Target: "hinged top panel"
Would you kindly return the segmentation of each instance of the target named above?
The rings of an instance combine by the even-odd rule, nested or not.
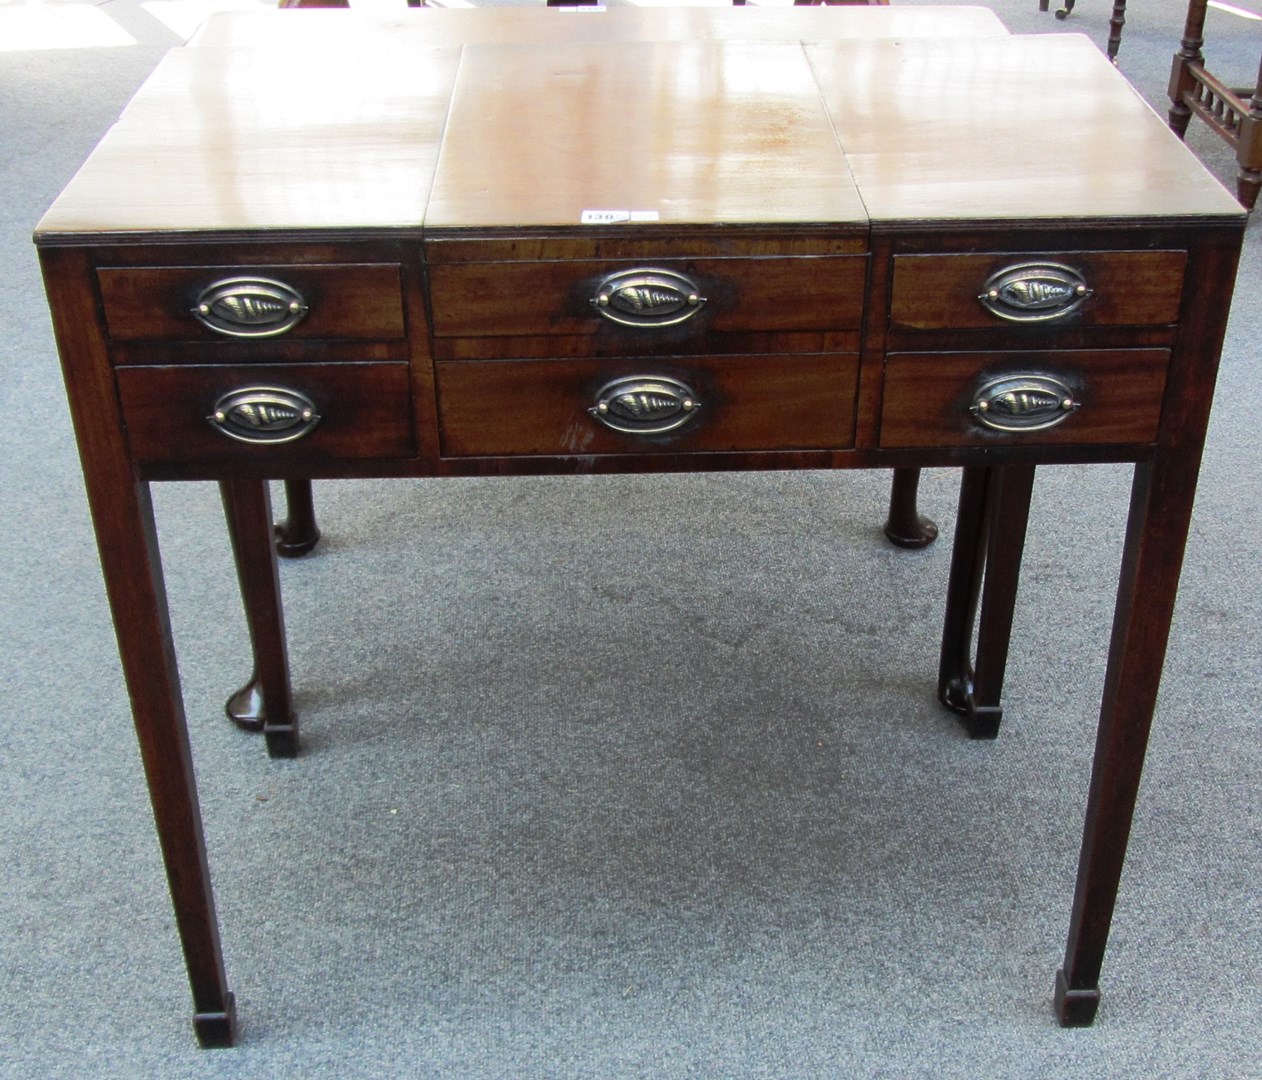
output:
[[[638,42],[563,45],[555,47],[473,45],[465,48],[426,221],[429,229],[634,225],[866,224],[866,216],[800,44],[731,42],[722,45]]]
[[[1076,34],[970,39],[808,43],[808,54],[873,223],[1048,220],[1053,219],[1242,217],[1242,210],[1089,40]]]
[[[127,235],[163,233],[245,234],[262,231],[335,230],[362,232],[388,228],[420,228],[459,57],[458,48],[394,48],[385,43],[371,50],[293,50],[177,49],[170,51],[39,225],[38,234],[44,241],[60,234]]]

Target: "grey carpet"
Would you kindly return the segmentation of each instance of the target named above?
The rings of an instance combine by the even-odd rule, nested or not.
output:
[[[1041,470],[999,741],[971,744],[932,698],[947,542],[917,554],[892,551],[879,535],[886,478],[858,473],[318,484],[325,539],[316,557],[282,567],[305,754],[283,763],[222,719],[221,700],[245,675],[248,655],[214,486],[159,486],[157,506],[230,978],[240,1000],[242,1046],[229,1052],[200,1052],[128,715],[29,232],[35,221],[175,35],[130,0],[100,6],[138,40],[131,47],[0,53],[0,329],[3,721],[0,734],[0,1075],[8,1077],[1262,1077],[1262,864],[1259,504],[1259,231],[1249,230],[1179,609],[1094,1029],[1059,1031],[1049,1003],[1067,922],[1128,478],[1119,466]],[[1159,108],[1183,13],[1176,0],[1134,3],[1120,68]],[[1088,0],[1063,24],[1028,0],[994,0],[1012,30],[1106,36],[1107,3]],[[1210,43],[1231,82],[1255,75],[1262,24],[1214,12]],[[923,502],[951,537],[956,477],[928,475]],[[1229,152],[1195,125],[1189,143],[1230,183]],[[1031,123],[1056,123],[1057,102],[1031,102]]]

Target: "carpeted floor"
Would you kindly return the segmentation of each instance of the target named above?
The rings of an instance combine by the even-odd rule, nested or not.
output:
[[[0,657],[5,718],[0,730],[0,1076],[20,1078],[697,1077],[1262,1078],[1262,579],[1255,540],[1262,475],[1258,225],[1249,230],[1176,624],[1094,1029],[1058,1030],[1049,1005],[1067,923],[1129,475],[1124,467],[1045,468],[1039,478],[1000,739],[970,744],[932,696],[948,543],[915,554],[892,550],[880,536],[886,477],[845,473],[318,484],[325,539],[316,557],[282,567],[305,753],[279,762],[222,718],[222,698],[247,674],[246,642],[214,485],[159,485],[156,501],[227,959],[242,1018],[239,1048],[201,1053],[189,1029],[190,1003],[126,705],[30,234],[35,222],[157,59],[204,10],[190,0],[57,5],[64,49],[38,49],[29,5],[0,4],[0,395]],[[1183,17],[1178,0],[1134,3],[1119,67],[1159,109]],[[1241,85],[1256,76],[1262,22],[1215,10],[1209,34],[1217,71]],[[1109,4],[1087,0],[1063,23],[1028,0],[993,0],[1014,32],[1086,33],[1103,48]],[[932,472],[922,501],[951,537],[956,476]],[[1235,170],[1227,149],[1194,124],[1189,142],[1226,183]],[[1056,123],[1055,101],[1032,103],[1031,123]]]

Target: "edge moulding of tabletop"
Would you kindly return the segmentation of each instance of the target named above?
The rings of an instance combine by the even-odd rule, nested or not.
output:
[[[307,12],[302,49],[266,42],[269,15],[224,18],[161,63],[37,227],[36,238],[124,673],[203,1046],[230,1046],[236,1036],[150,494],[152,482],[219,481],[255,609],[254,646],[267,663],[266,712],[284,714],[267,741],[286,753],[296,740],[267,481],[947,467],[964,472],[942,632],[938,693],[980,735],[993,735],[1035,469],[1126,462],[1134,476],[1064,961],[1055,980],[1055,1017],[1066,1027],[1091,1024],[1165,654],[1245,215],[1088,40],[1075,36],[952,35],[953,9],[809,7],[768,20],[753,8],[607,12],[566,19],[542,8],[430,12],[373,23],[339,12]],[[1060,99],[1068,85],[1094,107],[1068,111],[1054,138],[1029,124],[1029,101]],[[145,198],[135,198],[137,162],[145,162]],[[978,658],[969,655],[979,602]]]

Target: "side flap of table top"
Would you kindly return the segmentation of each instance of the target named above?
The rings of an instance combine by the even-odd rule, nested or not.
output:
[[[273,238],[311,232],[352,234],[391,229],[420,229],[460,55],[458,48],[383,48],[367,51],[330,49],[295,50],[175,49],[165,57],[37,227],[36,241],[43,244],[194,234],[214,238],[266,234]]]
[[[1032,35],[1001,38],[810,43],[806,50],[874,227],[917,223],[1193,219],[1240,219],[1242,209],[1088,39],[1077,35]]]

